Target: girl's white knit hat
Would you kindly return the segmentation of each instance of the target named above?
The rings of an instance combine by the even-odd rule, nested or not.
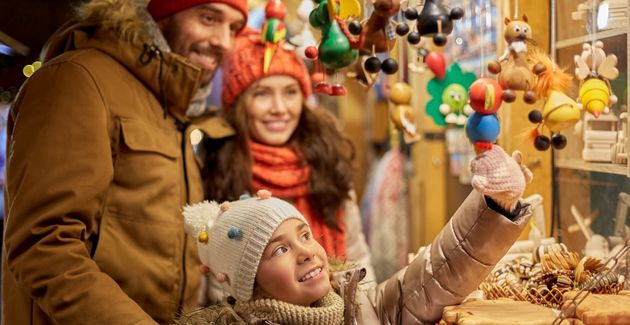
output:
[[[197,239],[199,253],[202,263],[210,267],[214,273],[225,273],[229,279],[229,284],[224,288],[235,298],[244,301],[250,300],[252,296],[256,274],[261,257],[271,237],[277,228],[287,219],[294,218],[307,222],[302,215],[294,206],[287,202],[276,198],[270,198],[271,194],[265,190],[260,190],[257,197],[243,197],[240,201],[225,202],[220,205],[215,202],[206,201],[184,207],[184,215],[186,231]]]

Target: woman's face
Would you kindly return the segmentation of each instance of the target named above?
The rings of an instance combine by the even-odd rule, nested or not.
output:
[[[246,90],[244,99],[249,131],[252,138],[257,142],[268,145],[280,146],[286,144],[297,127],[303,107],[304,98],[299,84],[297,80],[288,76],[278,75],[264,78],[254,83]]]
[[[323,248],[312,236],[309,226],[301,220],[293,218],[285,221],[276,229],[263,253],[256,275],[256,282],[260,295],[265,298],[272,298],[296,305],[309,306],[324,297],[331,289],[326,252]]]

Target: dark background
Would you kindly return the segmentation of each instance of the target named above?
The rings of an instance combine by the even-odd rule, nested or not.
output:
[[[81,2],[80,0],[0,0],[0,31],[30,48],[26,57],[15,53],[12,57],[0,53],[0,87],[6,91],[10,88],[15,92],[26,79],[22,72],[23,67],[32,63],[37,60],[43,45],[51,34],[68,19],[72,16],[72,7]]]

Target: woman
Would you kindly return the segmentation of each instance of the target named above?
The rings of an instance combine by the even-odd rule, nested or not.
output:
[[[265,45],[256,31],[250,30],[237,40],[233,54],[225,59],[224,67],[222,100],[227,119],[236,130],[236,136],[227,140],[205,141],[206,160],[203,174],[206,187],[206,197],[216,200],[235,200],[243,193],[254,193],[260,189],[269,189],[277,196],[293,203],[309,222],[315,239],[323,246],[328,255],[367,268],[370,276],[366,283],[373,281],[373,275],[368,248],[362,232],[359,213],[351,183],[353,148],[348,138],[342,134],[334,117],[324,110],[307,107],[306,100],[311,93],[311,84],[308,72],[304,64],[294,51],[285,48],[283,43],[272,45]],[[270,63],[265,67],[265,52],[274,47]]]

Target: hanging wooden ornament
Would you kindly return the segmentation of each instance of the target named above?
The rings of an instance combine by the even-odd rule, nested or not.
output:
[[[321,30],[322,38],[317,47],[310,47],[306,49],[306,56],[317,61],[322,64],[325,69],[334,70],[343,68],[353,63],[358,58],[358,41],[354,39],[349,39],[351,36],[347,28],[343,23],[343,19],[348,18],[340,14],[341,11],[345,15],[360,15],[360,10],[357,9],[356,0],[344,0],[338,5],[336,0],[317,0],[317,6],[311,12],[309,16],[309,22],[312,27]],[[342,95],[346,94],[346,90],[344,86],[340,84],[331,85],[324,82],[322,82],[314,87],[316,91],[329,95]],[[352,8],[344,11],[339,8],[348,5]]]
[[[422,9],[419,15],[417,15],[417,29],[420,35],[423,36],[432,37],[433,41],[436,46],[444,46],[447,42],[447,36],[453,31],[453,21],[460,19],[464,16],[464,12],[462,8],[458,7],[454,7],[449,10],[440,2],[437,0],[426,0]],[[410,12],[410,17],[414,16],[412,12]]]
[[[468,105],[468,90],[471,84],[475,81],[476,77],[474,73],[462,71],[459,65],[455,63],[450,66],[442,79],[437,76],[429,81],[427,85],[427,90],[432,97],[427,104],[425,109],[427,114],[432,117],[433,121],[440,126],[445,126],[449,124],[462,127],[466,122],[466,119],[472,110]]]
[[[411,98],[412,92],[410,87],[407,83],[401,82],[396,82],[391,88],[389,94],[389,100],[394,104],[390,108],[390,118],[397,130],[403,132],[403,136],[406,143],[411,143],[417,141],[419,138],[417,131],[415,114],[411,105]]]
[[[541,60],[541,64],[545,66],[544,72],[538,75],[538,82],[535,89],[536,96],[544,100],[540,110],[532,110],[528,115],[528,119],[536,125],[529,133],[529,137],[537,150],[542,151],[546,150],[552,147],[559,150],[565,148],[567,141],[566,137],[559,132],[571,127],[577,123],[581,118],[581,114],[577,104],[573,99],[566,94],[571,85],[572,77],[559,68],[547,57],[542,54],[536,54]]]
[[[474,111],[468,118],[466,124],[466,134],[473,145],[476,152],[479,153],[491,149],[499,134],[500,128],[500,124],[496,114],[502,103],[503,90],[500,84],[495,80],[488,78],[480,78],[471,85],[469,91],[470,105]]]
[[[575,75],[580,81],[578,101],[581,108],[590,113],[597,118],[602,113],[606,114],[610,111],[610,107],[617,103],[617,98],[612,92],[610,81],[616,79],[620,73],[616,67],[618,62],[616,55],[606,55],[603,49],[604,45],[602,41],[597,41],[592,45],[588,43],[584,43],[582,54],[574,56],[574,61],[576,66]]]
[[[545,67],[539,64],[540,58],[533,56],[530,48],[535,47],[532,37],[532,29],[528,22],[527,16],[523,15],[522,20],[512,20],[506,17],[504,20],[505,27],[504,38],[508,45],[503,55],[488,64],[488,72],[499,75],[499,80],[504,90],[504,100],[507,102],[513,102],[516,97],[515,90],[524,91],[523,100],[529,104],[533,104],[537,99],[534,89],[537,81],[537,75],[543,72]]]

